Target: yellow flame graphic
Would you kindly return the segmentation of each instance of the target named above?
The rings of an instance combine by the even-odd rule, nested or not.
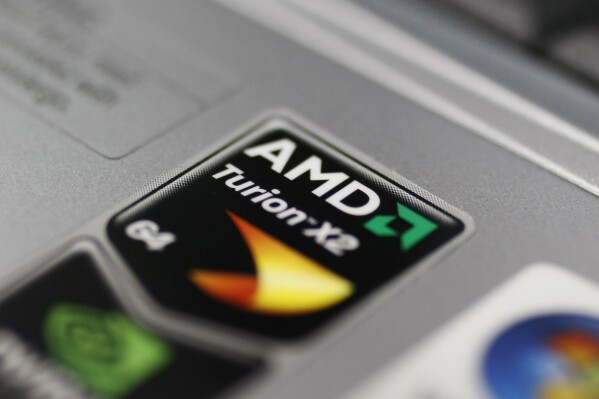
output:
[[[190,274],[190,279],[205,292],[223,301],[257,313],[285,315],[296,315],[314,312],[334,305],[344,300],[352,294],[354,289],[352,283],[231,212],[227,212],[241,233],[253,257],[256,269],[256,276],[241,273],[219,272],[197,269],[193,269]]]

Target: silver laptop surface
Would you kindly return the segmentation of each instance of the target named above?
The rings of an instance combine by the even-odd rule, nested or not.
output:
[[[594,2],[458,0],[413,2],[394,0],[0,0],[0,399],[131,398],[250,398],[583,399],[599,397],[599,247],[597,243],[599,164],[597,73],[597,7]]]

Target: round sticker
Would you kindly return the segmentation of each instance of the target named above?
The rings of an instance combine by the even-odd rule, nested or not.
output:
[[[495,399],[586,399],[599,398],[599,318],[570,314],[550,314],[524,320],[512,326],[499,335],[490,346],[484,358],[484,378]]]

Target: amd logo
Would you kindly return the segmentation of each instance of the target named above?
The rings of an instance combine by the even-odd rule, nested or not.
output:
[[[322,172],[323,161],[320,157],[313,155],[296,165],[288,167],[289,162],[297,148],[297,144],[293,141],[285,138],[245,149],[244,154],[251,158],[260,157],[270,162],[272,170],[292,181],[303,175],[308,175],[310,181],[321,183],[311,191],[315,196],[322,197],[328,195],[325,201],[344,213],[354,216],[364,216],[372,214],[379,208],[381,201],[378,194],[358,181],[353,180],[340,189],[337,188],[349,179],[348,174],[341,172]],[[347,203],[348,198],[357,193],[362,193],[362,200],[357,203],[354,199],[351,204]]]

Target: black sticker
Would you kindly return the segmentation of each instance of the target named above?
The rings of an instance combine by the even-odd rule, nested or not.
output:
[[[189,172],[148,196],[112,220],[109,226],[109,236],[147,292],[160,304],[179,312],[213,320],[273,337],[292,338],[306,334],[395,276],[404,272],[420,259],[434,251],[462,232],[465,227],[461,221],[429,202],[309,135],[279,127],[244,138],[205,161]]]
[[[150,332],[132,320],[118,305],[101,274],[95,267],[92,257],[85,252],[72,255],[23,287],[0,304],[0,397],[15,399],[56,399],[109,398],[154,399],[171,397],[195,399],[213,397],[251,372],[253,363],[239,362],[196,351],[168,341]]]

